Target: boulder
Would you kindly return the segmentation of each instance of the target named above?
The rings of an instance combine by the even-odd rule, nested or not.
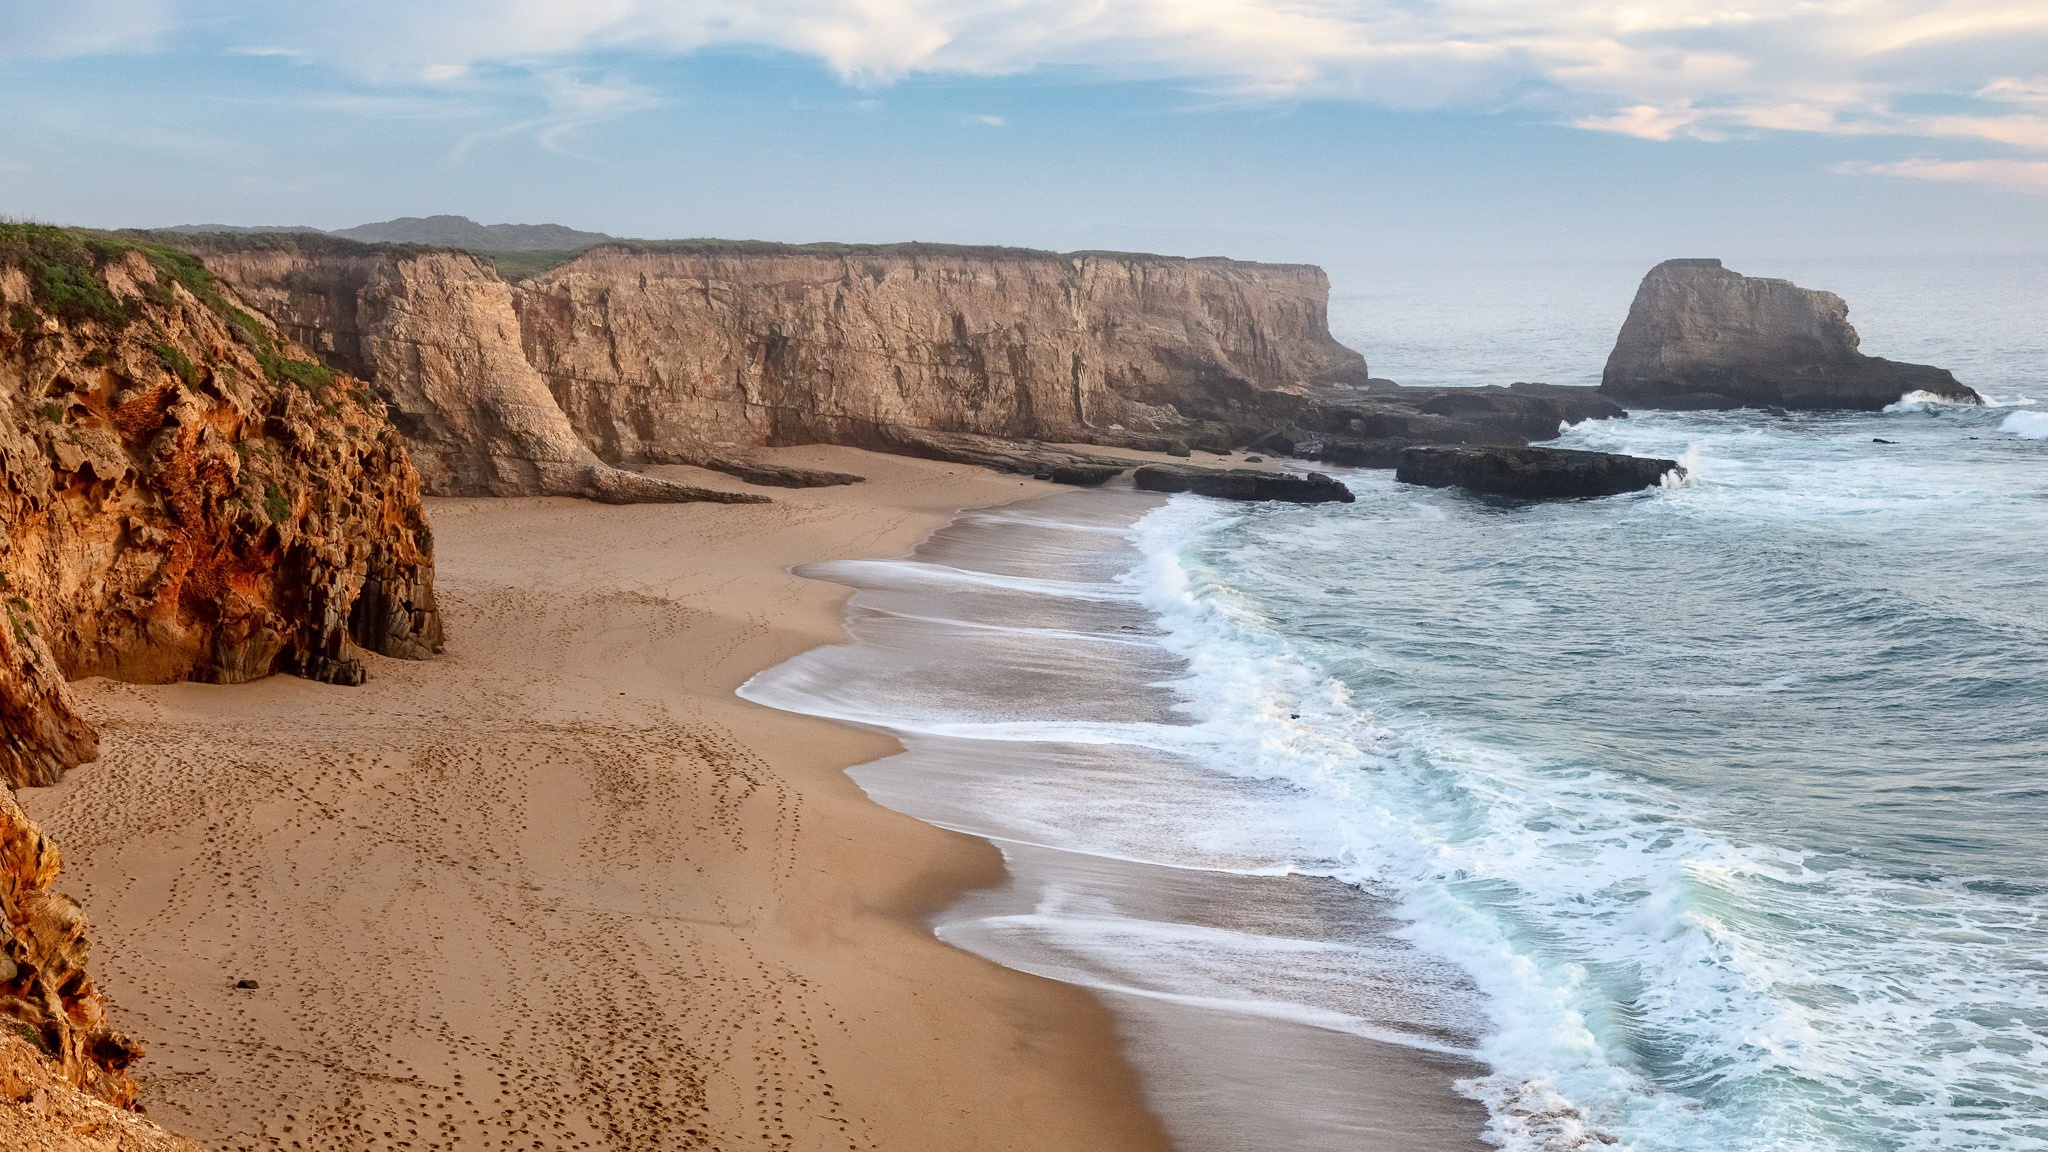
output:
[[[1401,482],[1432,487],[1460,486],[1475,492],[1529,499],[1600,497],[1640,490],[1659,484],[1666,474],[1684,473],[1676,461],[1600,452],[1536,447],[1488,446],[1410,447],[1401,453],[1395,476]]]
[[[1187,492],[1219,498],[1247,501],[1278,501],[1296,503],[1352,502],[1355,496],[1341,483],[1323,472],[1283,473],[1252,469],[1212,469],[1187,466],[1154,464],[1138,468],[1133,477],[1135,486],[1143,490],[1173,493]]]
[[[1801,288],[1789,281],[1742,276],[1713,259],[1679,259],[1658,264],[1644,278],[1605,367],[1600,393],[1626,406],[1685,410],[1777,407],[1804,410],[1879,410],[1916,391],[1957,402],[1981,402],[1981,397],[1944,369],[1863,355],[1844,300],[1832,293]]]

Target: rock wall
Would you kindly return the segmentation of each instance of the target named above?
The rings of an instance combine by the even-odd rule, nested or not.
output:
[[[1206,259],[918,245],[862,246],[695,242],[611,244],[512,285],[469,254],[295,236],[178,237],[297,338],[343,369],[363,373],[393,407],[433,492],[499,495],[553,493],[641,498],[653,481],[619,469],[671,463],[698,464],[762,481],[762,465],[743,458],[750,447],[829,442],[1004,468],[1074,483],[1098,483],[1136,462],[1046,450],[1043,440],[1168,451],[1245,446],[1344,465],[1392,468],[1402,448],[1418,444],[1522,444],[1555,436],[1561,421],[1624,415],[1621,407],[1585,388],[1406,389],[1368,377],[1365,361],[1327,332],[1328,281],[1319,268]],[[849,476],[801,476],[790,483],[844,482]]]
[[[1327,334],[1327,280],[1317,268],[1161,257],[908,245],[877,247],[696,244],[604,246],[514,286],[468,254],[295,236],[177,237],[294,337],[340,368],[372,380],[410,440],[430,493],[583,495],[609,483],[643,498],[660,483],[613,468],[687,462],[731,469],[735,449],[818,441],[930,453],[938,437],[965,435],[1162,447],[1238,417],[1271,423],[1263,407],[1328,385],[1364,383],[1366,363]]]
[[[97,755],[97,737],[74,705],[67,681],[94,674],[150,683],[189,678],[229,684],[283,671],[348,685],[364,678],[364,651],[420,659],[440,648],[429,529],[404,441],[366,385],[323,367],[257,317],[186,254],[32,225],[0,225],[0,596],[0,780],[13,787],[44,784]],[[141,1049],[108,1026],[103,1001],[86,972],[86,922],[75,904],[52,890],[58,854],[0,788],[0,1144],[26,1149],[190,1149],[125,1111],[135,1100],[126,1069]]]
[[[523,352],[512,288],[476,258],[465,253],[411,248],[379,248],[294,237],[201,246],[206,264],[285,331],[338,368],[373,381],[408,441],[429,493],[441,495],[572,495],[614,502],[758,499],[685,486],[622,471],[603,462],[584,444]]]
[[[1155,257],[904,246],[824,250],[682,245],[599,248],[519,285],[517,299],[527,351],[574,426],[603,458],[628,465],[685,460],[718,447],[832,442],[887,449],[905,431],[1115,443],[1119,433],[1181,431],[1195,412],[1224,411],[1261,393],[1295,393],[1368,376],[1363,358],[1331,339],[1327,327],[1328,280],[1317,267]]]
[[[1742,276],[1711,259],[1667,260],[1646,274],[1606,365],[1600,392],[1627,406],[1679,409],[1761,408],[1878,410],[1911,392],[1922,391],[1953,400],[1975,402],[1981,398],[1946,370],[1863,355],[1842,298],[1832,293],[1800,288],[1790,281]]]
[[[404,442],[366,386],[314,363],[217,287],[198,265],[166,254],[87,243],[55,229],[16,230],[27,239],[0,248],[0,511],[9,527],[0,549],[8,625],[0,639],[0,713],[9,719],[0,777],[13,785],[46,783],[95,752],[91,735],[69,706],[64,681],[97,674],[143,683],[190,679],[233,684],[284,670],[339,684],[361,682],[361,650],[421,658],[439,647],[439,622],[432,596],[431,538]]]

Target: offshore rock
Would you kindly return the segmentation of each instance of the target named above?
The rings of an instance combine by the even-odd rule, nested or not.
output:
[[[1284,473],[1250,469],[1208,469],[1189,466],[1152,464],[1138,468],[1133,477],[1135,486],[1143,490],[1173,493],[1189,492],[1219,498],[1244,501],[1275,501],[1295,503],[1352,502],[1355,498],[1348,488],[1324,472]]]
[[[1668,474],[1684,475],[1677,461],[1600,452],[1536,447],[1414,447],[1402,452],[1396,472],[1396,481],[1431,487],[1459,486],[1475,492],[1527,499],[1580,498],[1608,496],[1657,486]]]
[[[1600,391],[1620,403],[1640,407],[1676,409],[1778,408],[1808,410],[1879,410],[1916,391],[1955,402],[1981,402],[1981,397],[1943,368],[1896,362],[1863,354],[1843,300],[1833,293],[1800,288],[1790,281],[1742,276],[1712,259],[1682,259],[1659,263],[1644,278],[1605,367]]]

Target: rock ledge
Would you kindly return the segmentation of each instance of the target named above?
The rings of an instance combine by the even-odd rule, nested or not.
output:
[[[1459,486],[1475,492],[1528,499],[1581,498],[1608,496],[1657,486],[1667,474],[1684,472],[1675,460],[1588,451],[1535,447],[1416,447],[1403,451],[1396,472],[1397,481],[1429,487]]]

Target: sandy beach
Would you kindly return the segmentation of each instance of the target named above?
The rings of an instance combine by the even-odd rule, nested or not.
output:
[[[119,1022],[150,1048],[140,1070],[150,1117],[215,1149],[1138,1149],[1164,1147],[1104,1009],[1084,991],[1011,971],[935,941],[921,917],[1002,873],[995,849],[872,804],[842,771],[895,749],[885,736],[745,703],[732,690],[753,673],[812,646],[840,642],[844,589],[787,573],[803,561],[901,554],[960,509],[1041,494],[1051,486],[957,466],[818,447],[774,452],[776,461],[863,473],[863,486],[774,492],[775,504],[611,507],[558,498],[432,501],[447,655],[424,664],[373,658],[369,685],[343,689],[280,676],[244,686],[79,684],[106,753],[60,785],[21,796],[70,859],[65,882],[95,922],[95,967]],[[733,479],[688,469],[660,473],[736,489]]]

